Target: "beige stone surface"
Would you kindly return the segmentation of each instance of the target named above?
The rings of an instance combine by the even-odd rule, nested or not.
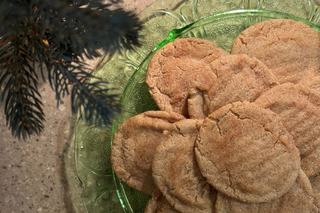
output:
[[[33,136],[25,141],[20,141],[12,136],[6,125],[6,121],[4,113],[4,103],[0,103],[0,213],[27,213],[44,212],[53,213],[58,212],[62,213],[67,212],[84,212],[81,202],[81,194],[82,190],[80,182],[77,179],[74,166],[74,158],[72,134],[72,129],[70,125],[71,114],[69,97],[64,98],[62,103],[58,109],[56,103],[55,96],[48,83],[43,83],[39,88],[44,106],[44,111],[46,116],[45,129],[41,136]],[[155,0],[123,0],[119,2],[125,9],[132,10],[139,12]],[[90,64],[94,65],[96,61],[89,61]]]

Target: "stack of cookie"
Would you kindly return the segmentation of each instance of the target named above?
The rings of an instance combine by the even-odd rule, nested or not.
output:
[[[248,28],[236,39],[230,54],[219,48],[212,42],[196,38],[177,39],[156,52],[149,65],[146,80],[150,93],[161,111],[144,112],[129,119],[119,127],[119,132],[115,134],[111,151],[111,160],[115,174],[130,186],[152,196],[144,212],[181,212],[185,213],[208,212],[269,212],[277,213],[296,212],[318,212],[320,204],[320,35],[303,23],[287,19],[277,19],[259,23]]]

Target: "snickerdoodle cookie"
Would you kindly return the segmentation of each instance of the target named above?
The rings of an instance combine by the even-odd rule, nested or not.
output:
[[[216,196],[216,192],[207,182],[205,177],[203,177],[200,171],[195,158],[194,151],[195,141],[202,123],[202,120],[192,119],[186,119],[175,123],[176,129],[170,132],[168,139],[160,144],[155,151],[152,166],[152,174],[156,185],[172,206],[180,212],[188,213],[192,213],[196,212],[201,213],[212,213],[214,210],[214,204]]]
[[[187,38],[183,39],[177,39],[173,42],[166,45],[154,54],[148,66],[146,77],[146,82],[149,87],[149,91],[161,111],[174,111],[188,117],[187,100],[189,97],[189,90],[193,81],[198,81],[207,91],[215,77],[208,64],[220,57],[225,56],[229,54],[212,42],[203,39],[195,38]]]
[[[236,39],[232,47],[231,54],[247,54],[252,57],[256,57],[264,63],[274,72],[280,83],[290,82],[297,83],[306,78],[320,73],[320,36],[318,32],[314,31],[311,27],[306,24],[289,19],[272,19],[274,20],[263,21],[252,26],[243,31]]]
[[[244,54],[239,54],[237,55],[229,55],[216,60],[210,64],[212,71],[216,75],[216,80],[206,95],[201,88],[201,85],[197,84],[194,88],[198,88],[199,93],[192,94],[191,99],[198,97],[204,97],[204,105],[203,109],[207,109],[208,114],[227,104],[238,101],[248,101],[252,102],[264,92],[276,85],[278,85],[278,81],[273,74],[262,62],[255,58],[252,58]],[[194,105],[199,106],[199,103],[195,101]]]
[[[197,140],[195,150],[197,162],[203,175],[207,178],[207,180],[214,188],[228,196],[244,202],[254,203],[265,202],[278,198],[288,192],[297,178],[300,168],[300,160],[299,151],[295,146],[292,137],[282,124],[280,118],[273,112],[248,102],[236,102],[225,106],[217,110],[208,116],[204,121]]]
[[[128,184],[128,186],[132,187],[145,193],[151,195],[154,188],[154,183],[151,172],[151,165],[154,152],[159,143],[167,139],[167,135],[163,133],[175,127],[173,123],[180,120],[185,119],[182,115],[173,112],[157,111],[148,111],[130,118],[118,128],[119,132],[115,134],[111,150],[111,162],[115,173],[120,179]]]
[[[308,178],[301,169],[299,175],[295,182],[289,191],[282,196],[276,199],[267,202],[259,203],[245,203],[233,198],[231,198],[219,192],[217,196],[216,209],[216,213],[279,213],[311,213],[315,206],[314,207],[313,200],[314,202],[313,194],[313,190],[310,182]]]
[[[279,85],[269,90],[260,96],[255,102],[258,105],[262,107],[267,108],[279,115],[282,119],[283,124],[291,135],[292,135],[296,145],[300,152],[301,162],[301,167],[308,177],[316,174],[320,172],[320,119],[320,106],[315,103],[320,103],[320,97],[312,95],[308,88],[301,84],[285,83],[286,84]]]

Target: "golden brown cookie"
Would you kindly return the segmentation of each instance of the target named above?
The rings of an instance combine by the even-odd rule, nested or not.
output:
[[[170,132],[168,139],[160,144],[155,151],[152,166],[152,173],[155,183],[171,205],[180,212],[189,213],[206,213],[204,212],[212,213],[214,210],[214,204],[216,195],[216,191],[210,186],[202,175],[197,164],[194,154],[194,148],[195,142],[202,120],[191,119],[187,119],[175,123],[176,129]]]
[[[148,66],[146,77],[146,82],[149,87],[149,91],[159,108],[164,111],[174,111],[188,117],[187,100],[189,97],[189,89],[192,85],[192,82],[197,81],[207,90],[209,89],[215,77],[208,64],[218,58],[229,54],[222,49],[217,47],[216,44],[209,41],[197,38],[187,38],[183,39],[177,39],[173,42],[166,45],[154,54]]]
[[[301,162],[301,166],[308,177],[316,174],[320,172],[320,110],[320,106],[312,103],[320,102],[319,96],[317,102],[314,95],[311,103],[311,94],[307,88],[300,84],[285,83],[269,90],[260,96],[255,102],[258,105],[262,107],[267,108],[279,115],[282,119],[283,124],[291,135],[292,135],[296,145],[300,152]]]
[[[203,97],[205,103],[207,103],[207,107],[202,107],[207,109],[209,114],[221,107],[227,104],[238,101],[248,101],[252,102],[264,92],[278,84],[277,80],[270,70],[260,61],[243,54],[237,55],[229,55],[216,60],[210,64],[211,68],[217,79],[208,92],[204,94],[200,84],[196,84],[195,88],[197,88],[200,92],[196,95],[192,95],[190,99]]]
[[[270,68],[278,79],[280,83],[291,82],[296,83],[308,77],[313,76],[320,71],[320,38],[319,33],[315,31],[309,26],[303,23],[288,19],[272,19],[274,20],[263,21],[252,26],[243,31],[237,38],[232,47],[231,54],[247,54],[252,57],[256,57],[264,63]]]
[[[162,194],[158,188],[156,188],[152,194],[152,198],[149,200],[145,209],[144,213],[178,213],[180,212],[176,210],[166,199]]]
[[[254,203],[265,202],[278,198],[288,192],[297,178],[300,168],[300,158],[298,149],[295,146],[292,137],[283,126],[278,116],[270,110],[259,107],[253,103],[245,102],[237,102],[225,106],[217,110],[211,114],[205,119],[200,131],[196,144],[195,152],[198,164],[202,173],[213,187],[226,195],[244,202]]]
[[[278,198],[268,202],[258,203],[246,203],[227,196],[222,194],[223,193],[218,193],[217,198],[216,207],[216,213],[310,213],[314,210],[313,197],[313,192],[311,184],[308,178],[301,169],[299,175],[292,187],[287,193],[282,196]]]
[[[159,143],[165,140],[168,136],[163,133],[175,127],[173,123],[185,118],[181,115],[173,112],[157,111],[149,111],[132,117],[119,126],[119,131],[115,134],[111,150],[111,162],[115,173],[121,180],[125,182],[131,187],[150,195],[154,189],[154,183],[151,172],[151,165],[154,152]]]

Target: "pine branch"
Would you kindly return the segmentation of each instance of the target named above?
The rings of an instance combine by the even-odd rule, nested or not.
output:
[[[81,113],[88,122],[96,122],[100,125],[109,125],[115,113],[119,112],[119,97],[113,94],[113,89],[109,84],[98,79],[94,82],[88,80],[93,77],[88,72],[88,66],[82,62],[84,56],[91,58],[100,56],[98,49],[102,49],[106,52],[113,52],[123,49],[131,49],[135,46],[140,46],[138,32],[143,27],[135,14],[118,9],[113,11],[109,9],[110,5],[106,5],[97,0],[3,0],[0,4],[0,32],[5,33],[0,39],[0,76],[1,100],[5,102],[5,112],[8,124],[14,136],[25,139],[33,133],[40,134],[43,130],[44,117],[40,95],[37,89],[39,79],[35,71],[40,70],[43,79],[47,79],[55,92],[58,105],[62,97],[71,94],[72,113]]]
[[[37,90],[38,78],[29,62],[28,56],[19,50],[20,46],[20,38],[15,38],[11,37],[11,42],[2,47],[0,51],[0,59],[2,67],[6,67],[6,71],[2,76],[0,80],[0,85],[2,86],[6,80],[7,81],[1,96],[1,102],[6,98],[5,107],[5,111],[7,123],[11,129],[12,135],[19,138],[23,137],[23,140],[34,132],[39,135],[43,129],[43,125],[44,117],[42,108],[42,104],[40,100],[41,97]],[[11,66],[5,66],[9,64]]]

